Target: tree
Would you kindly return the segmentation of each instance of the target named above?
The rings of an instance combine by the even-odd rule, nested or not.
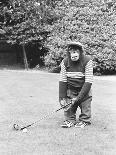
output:
[[[29,44],[30,42],[38,40],[42,45],[48,33],[47,30],[45,26],[47,24],[51,24],[53,16],[52,18],[52,8],[48,2],[44,0],[20,0],[10,0],[8,1],[1,2],[0,13],[0,14],[2,21],[0,24],[2,28],[6,31],[6,39],[8,43],[13,44],[18,44],[22,45],[24,54],[24,60],[26,68],[28,68],[27,60],[26,58],[25,45]]]

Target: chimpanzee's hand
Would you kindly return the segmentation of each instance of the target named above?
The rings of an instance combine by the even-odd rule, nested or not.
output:
[[[72,106],[71,104],[72,108],[73,109],[77,108],[79,104],[78,99],[77,97],[75,98],[70,99],[72,100]]]
[[[72,101],[70,100],[69,102],[69,100],[64,98],[64,99],[61,100],[60,103],[61,106],[64,110],[65,111],[69,110],[72,105]]]
[[[60,103],[61,107],[65,107],[67,104],[66,99],[65,98],[61,100]]]

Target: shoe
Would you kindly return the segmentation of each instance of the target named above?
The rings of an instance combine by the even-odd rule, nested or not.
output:
[[[88,125],[88,123],[81,121],[75,124],[76,129],[77,128],[83,128]]]
[[[63,128],[69,128],[75,125],[74,124],[74,123],[66,120],[66,122],[65,120],[61,126]]]

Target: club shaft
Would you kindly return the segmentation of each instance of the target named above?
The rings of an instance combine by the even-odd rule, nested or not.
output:
[[[73,103],[71,102],[65,106],[62,107],[52,112],[47,115],[46,115],[38,120],[38,121],[32,123],[28,125],[21,128],[20,130],[22,130],[29,127],[33,125],[46,118],[59,111],[63,109],[64,108],[65,108],[71,104]]]

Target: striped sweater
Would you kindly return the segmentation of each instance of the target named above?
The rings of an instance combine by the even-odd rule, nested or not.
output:
[[[60,77],[59,81],[66,82],[67,82],[67,77],[73,78],[77,79],[75,78],[80,78],[85,77],[85,82],[93,83],[93,63],[91,59],[86,65],[85,68],[85,73],[79,72],[67,72],[66,69],[66,65],[65,67],[63,60],[61,63],[61,68]]]
[[[83,86],[85,82],[88,83],[93,83],[93,63],[90,57],[88,56],[83,55],[83,56],[82,60],[78,63],[70,62],[69,67],[67,67],[68,65],[68,58],[65,58],[61,63],[61,69],[59,83],[59,97],[61,98],[65,98],[67,95],[67,89],[74,89],[78,91],[79,92]],[[90,94],[92,93],[90,93],[91,91],[87,92]]]

